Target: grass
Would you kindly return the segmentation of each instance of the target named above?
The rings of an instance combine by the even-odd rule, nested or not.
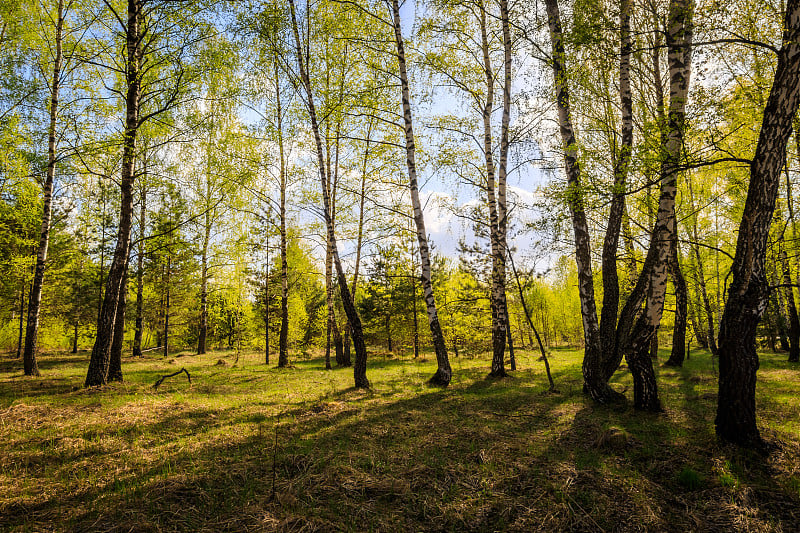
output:
[[[0,361],[0,530],[21,531],[424,531],[800,531],[800,367],[785,363],[783,355],[763,354],[757,401],[764,436],[778,445],[768,457],[717,443],[713,433],[716,381],[708,354],[695,351],[683,369],[658,368],[664,414],[637,413],[628,405],[604,407],[594,405],[581,394],[580,353],[557,349],[551,362],[559,394],[548,394],[542,365],[532,352],[518,352],[518,371],[508,380],[486,380],[489,359],[453,358],[454,381],[446,391],[423,385],[435,369],[435,357],[422,362],[405,357],[372,356],[367,367],[373,390],[352,390],[352,369],[324,370],[321,358],[297,361],[288,370],[265,366],[260,354],[244,354],[235,367],[231,352],[124,360],[125,382],[100,389],[82,389],[89,353],[43,355],[40,359],[41,379],[22,377],[21,362],[7,357]],[[191,373],[191,385],[182,373],[153,390],[156,379],[184,367]],[[631,377],[619,371],[613,386],[630,391]],[[603,435],[615,434],[614,446],[603,445]]]

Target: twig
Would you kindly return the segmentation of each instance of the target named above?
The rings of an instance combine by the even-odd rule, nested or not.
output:
[[[189,372],[185,368],[181,368],[180,370],[172,374],[166,375],[157,380],[153,386],[154,389],[157,389],[164,380],[168,378],[176,376],[182,373],[185,373],[190,385],[191,383],[191,378]]]

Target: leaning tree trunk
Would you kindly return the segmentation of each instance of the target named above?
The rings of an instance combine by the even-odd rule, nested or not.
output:
[[[305,90],[306,101],[315,142],[319,168],[323,201],[323,208],[328,240],[331,244],[333,259],[337,272],[338,282],[342,301],[347,317],[352,329],[353,340],[356,354],[354,368],[354,388],[369,388],[369,382],[366,375],[366,368],[367,354],[361,321],[352,298],[339,255],[332,222],[330,199],[326,185],[324,154],[317,118],[311,85],[306,66],[296,18],[294,0],[289,0],[291,18],[296,47],[296,54],[302,82]]]
[[[142,54],[140,28],[142,13],[141,0],[128,0],[128,15],[126,31],[126,48],[128,56],[126,63],[126,89],[125,99],[126,107],[120,187],[121,191],[120,212],[117,241],[106,284],[106,290],[98,323],[97,334],[92,353],[85,383],[86,387],[106,384],[109,367],[111,345],[119,298],[130,246],[133,198],[134,166],[137,133],[139,124],[140,72]]]
[[[126,268],[123,278],[122,285],[115,322],[112,342],[108,376],[108,381],[123,381],[123,376],[121,364],[125,329],[125,317],[127,298],[127,287],[128,273]]]
[[[676,231],[675,210],[675,198],[677,190],[677,179],[682,154],[685,129],[685,113],[691,69],[691,46],[692,42],[691,23],[693,8],[693,0],[670,0],[667,33],[668,57],[670,76],[670,101],[665,134],[662,143],[661,183],[658,210],[649,248],[654,251],[655,260],[640,275],[647,278],[648,291],[646,304],[635,324],[625,348],[626,359],[633,378],[634,388],[634,408],[651,411],[661,411],[661,406],[650,351],[650,345],[658,330],[662,318],[668,277],[668,270],[672,257]]]
[[[362,165],[359,204],[358,228],[356,246],[356,253],[353,278],[351,289],[354,298],[356,297],[363,244],[366,192],[366,186],[368,173],[367,171],[370,153],[370,145],[372,132],[374,125],[371,117],[368,122],[368,128],[365,136],[366,144]],[[345,324],[344,345],[344,350],[341,363],[341,366],[352,366],[350,348],[351,328],[349,322]]]
[[[58,112],[60,81],[63,57],[62,44],[62,37],[64,20],[63,5],[63,0],[59,0],[57,7],[57,13],[55,39],[55,52],[50,102],[48,136],[48,161],[46,175],[43,187],[43,209],[37,257],[31,290],[29,298],[25,345],[23,357],[24,374],[28,376],[40,376],[36,358],[40,309],[43,283],[48,252],[50,228],[52,213],[52,198],[56,159],[56,128]]]
[[[509,250],[509,257],[513,275],[519,292],[520,300],[527,321],[530,329],[534,334],[541,353],[541,358],[544,363],[550,387],[548,391],[553,392],[556,390],[550,369],[549,361],[543,344],[540,336],[532,321],[531,314],[528,308],[522,286],[514,262],[511,252]]]
[[[578,274],[578,285],[584,334],[585,352],[582,367],[585,391],[597,402],[605,403],[620,396],[609,386],[602,367],[603,356],[598,324],[591,259],[591,246],[589,229],[584,206],[583,190],[576,138],[572,124],[566,59],[558,0],[545,0],[552,50],[552,62],[559,126],[564,154],[567,179],[566,199],[571,213],[575,242],[575,249]]]
[[[393,21],[399,68],[406,148],[406,160],[409,177],[409,184],[421,263],[421,281],[431,335],[437,360],[437,372],[430,378],[429,383],[442,386],[448,386],[453,377],[443,333],[439,320],[432,281],[430,252],[418,187],[415,156],[415,148],[409,86],[400,17],[398,0],[393,0]]]
[[[787,0],[783,45],[778,54],[778,61],[772,86],[764,112],[758,141],[750,168],[750,183],[738,235],[736,251],[731,268],[731,280],[720,326],[719,345],[720,352],[718,406],[715,422],[717,435],[723,440],[746,446],[759,446],[762,441],[756,422],[756,404],[755,399],[756,377],[759,364],[755,341],[757,324],[766,307],[769,290],[764,263],[768,237],[780,180],[780,174],[785,163],[787,142],[792,132],[792,120],[797,112],[800,99],[800,0]]]

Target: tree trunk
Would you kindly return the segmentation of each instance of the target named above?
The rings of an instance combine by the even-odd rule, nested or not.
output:
[[[115,381],[122,382],[123,378],[121,363],[124,337],[125,333],[125,317],[127,298],[127,286],[128,274],[126,269],[123,278],[121,291],[115,321],[114,330],[111,348],[108,377],[109,382]]]
[[[331,361],[332,333],[334,325],[334,312],[332,272],[332,255],[330,241],[326,245],[325,274],[326,304],[327,314],[326,329],[325,364],[325,369],[332,369]]]
[[[163,345],[163,356],[166,358],[169,354],[169,325],[171,302],[171,255],[167,255],[166,274],[165,303],[164,322]]]
[[[281,320],[279,336],[279,366],[284,367],[288,364],[288,330],[289,326],[288,305],[288,266],[287,253],[286,200],[287,177],[282,124],[283,113],[278,80],[278,65],[275,61],[275,79],[277,114],[277,132],[278,136],[280,183],[280,202],[279,206],[280,226],[280,250],[281,272]]]
[[[71,353],[76,354],[78,351],[78,329],[79,325],[77,321],[73,324],[74,330],[73,344],[72,351]]]
[[[675,198],[677,190],[677,178],[682,155],[685,126],[685,113],[691,69],[692,19],[693,5],[692,0],[670,0],[667,33],[668,57],[670,76],[670,102],[665,134],[662,138],[661,186],[655,225],[652,232],[650,248],[655,250],[655,259],[641,275],[648,277],[647,303],[635,324],[625,351],[634,384],[634,408],[660,412],[661,408],[650,352],[650,344],[657,332],[662,318],[668,275],[668,268],[672,259],[676,228],[675,215]]]
[[[411,279],[412,287],[413,330],[413,351],[415,360],[419,357],[419,338],[418,323],[417,300],[416,276],[412,275]]]
[[[669,358],[665,363],[666,366],[681,367],[685,358],[687,358],[686,345],[686,331],[688,312],[688,296],[686,282],[683,276],[678,255],[677,236],[677,231],[673,236],[672,251],[669,268],[675,290],[676,306],[671,353]]]
[[[335,314],[334,314],[332,323],[333,327],[333,335],[335,358],[337,362],[337,366],[344,366],[341,364],[343,361],[343,340],[340,329],[338,325],[338,321]]]
[[[22,285],[19,292],[19,301],[20,303],[18,319],[18,339],[16,357],[18,359],[22,357],[23,351],[24,330],[25,322],[25,296],[27,285],[27,283],[24,276],[22,280]]]
[[[111,345],[122,281],[127,262],[130,243],[133,198],[132,191],[135,176],[134,165],[139,117],[141,48],[140,24],[142,16],[141,0],[128,0],[128,14],[126,30],[126,48],[128,56],[126,63],[126,92],[125,99],[126,107],[120,187],[121,191],[120,214],[117,241],[106,284],[106,291],[97,330],[97,337],[94,344],[85,383],[86,387],[106,384],[109,366]]]
[[[781,171],[786,162],[786,146],[792,131],[792,120],[797,112],[800,99],[800,0],[787,0],[783,45],[778,54],[778,61],[772,86],[764,112],[758,141],[750,168],[750,183],[738,235],[736,251],[731,268],[731,281],[720,325],[719,346],[720,353],[718,406],[715,422],[717,435],[723,440],[746,446],[759,446],[762,441],[756,422],[755,387],[759,361],[756,349],[756,326],[766,306],[769,291],[764,264],[768,235],[777,196]]]
[[[55,53],[52,82],[50,88],[50,100],[48,138],[48,161],[46,175],[43,187],[43,209],[37,257],[28,306],[28,316],[23,360],[24,374],[28,376],[40,376],[36,357],[40,309],[43,283],[48,252],[51,219],[52,215],[52,199],[56,160],[56,129],[58,112],[60,81],[63,57],[62,44],[62,38],[64,19],[64,9],[63,0],[58,0],[55,39]]]
[[[387,314],[385,317],[385,328],[387,339],[387,351],[392,354],[393,351],[393,342],[391,332],[391,315]]]
[[[519,279],[519,276],[514,263],[513,257],[509,250],[509,257],[512,270],[518,289],[525,317],[531,330],[535,335],[540,351],[542,359],[545,365],[546,372],[550,387],[550,392],[555,391],[555,385],[551,373],[548,358],[540,336],[533,323],[525,298],[523,289]]]
[[[608,384],[602,367],[603,356],[596,308],[593,275],[591,261],[591,248],[589,228],[584,209],[583,190],[576,138],[572,124],[566,60],[558,0],[545,0],[552,48],[552,63],[560,132],[564,153],[567,182],[566,196],[571,215],[574,232],[579,294],[584,335],[585,351],[582,367],[585,391],[598,403],[604,403],[620,397]]]
[[[333,227],[330,199],[326,185],[324,154],[317,119],[310,79],[306,70],[302,46],[296,19],[294,0],[289,0],[291,18],[296,47],[296,53],[302,82],[305,89],[306,103],[309,113],[317,154],[323,199],[323,208],[328,240],[331,244],[334,264],[336,268],[342,302],[349,322],[351,326],[356,354],[354,368],[354,388],[369,388],[369,382],[366,375],[366,368],[367,354],[361,321],[352,298],[343,268],[340,260]]]
[[[630,80],[630,59],[632,48],[630,32],[630,22],[631,0],[622,0],[620,4],[620,52],[619,75],[619,95],[621,106],[621,145],[615,158],[612,197],[602,252],[602,268],[603,298],[599,328],[605,366],[616,369],[622,359],[616,347],[616,330],[619,308],[620,292],[617,268],[617,256],[622,223],[625,212],[625,192],[633,141],[633,122],[632,99]]]
[[[794,293],[794,288],[792,287],[791,266],[784,247],[782,251],[781,259],[783,264],[784,278],[783,282],[786,286],[787,307],[787,311],[789,315],[790,329],[790,350],[788,362],[796,362],[800,361],[800,320],[795,302]],[[789,220],[788,221],[791,228],[792,241],[796,247],[797,239],[796,224],[794,216],[792,192],[788,166],[788,163],[784,168],[786,188],[786,196]],[[782,244],[785,240],[781,237]]]
[[[269,304],[270,300],[269,281],[269,238],[267,233],[266,244],[267,251],[266,256],[265,278],[264,293],[265,302],[264,309],[265,335],[265,364],[269,366],[270,346],[270,315]]]
[[[448,386],[452,377],[452,373],[444,337],[439,320],[432,281],[430,252],[421,201],[419,195],[415,156],[416,154],[410,98],[410,89],[408,79],[398,0],[392,0],[392,11],[399,72],[401,84],[401,98],[403,111],[407,167],[409,175],[409,185],[421,264],[421,281],[433,346],[437,360],[437,372],[428,380],[431,385]]]
[[[780,251],[783,274],[783,282],[785,285],[786,309],[789,319],[789,362],[796,362],[800,360],[800,322],[797,309],[795,302],[789,263],[785,248]]]
[[[515,357],[513,340],[511,327],[510,316],[506,307],[505,315],[506,319],[507,342],[509,351],[509,366],[511,371],[516,371],[516,361]]]
[[[207,209],[204,215],[204,229],[201,258],[201,275],[200,298],[200,326],[199,330],[197,354],[200,355],[207,353],[208,311],[208,250],[211,232],[211,212]],[[207,194],[206,198],[210,199],[210,180],[207,176]]]
[[[492,349],[491,377],[506,377],[504,359],[506,339],[505,301],[504,281],[505,273],[503,269],[505,256],[504,249],[502,258],[497,259],[502,247],[500,232],[500,212],[493,153],[491,117],[493,110],[494,84],[494,75],[489,52],[488,34],[485,7],[482,1],[479,6],[480,12],[481,45],[486,86],[485,104],[482,111],[483,125],[483,150],[485,159],[486,191],[489,211],[489,222],[492,265],[491,277],[492,283],[490,298],[491,315]]]
[[[138,357],[142,357],[143,315],[144,262],[145,246],[147,189],[143,186],[141,191],[140,222],[140,237],[137,255],[137,270],[136,274],[137,280],[136,310],[135,323],[135,330],[133,344],[133,356]],[[146,165],[143,161],[144,171],[146,175]]]

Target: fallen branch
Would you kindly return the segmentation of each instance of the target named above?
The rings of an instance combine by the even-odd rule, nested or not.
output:
[[[185,373],[190,385],[191,383],[191,378],[189,372],[185,368],[181,368],[180,370],[174,373],[167,375],[163,376],[157,380],[153,386],[154,389],[157,389],[164,380],[168,378],[176,376],[182,373]]]

